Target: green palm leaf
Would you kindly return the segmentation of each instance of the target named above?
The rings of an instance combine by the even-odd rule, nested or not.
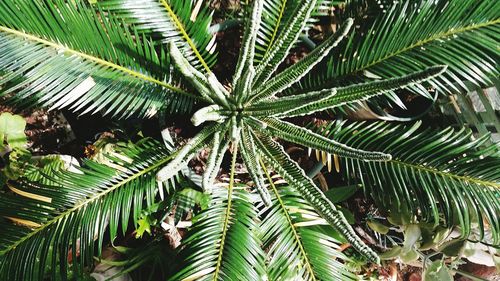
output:
[[[247,66],[248,68],[247,72],[251,72],[255,70],[253,64],[255,53],[255,44],[259,27],[261,22],[262,14],[262,10],[264,1],[260,0],[257,0],[253,2],[254,7],[250,11],[252,12],[247,16],[247,20],[245,23],[245,32],[243,36],[242,43],[242,49],[240,53],[235,72],[233,79],[233,83],[235,86],[235,88],[242,87],[237,83],[247,83],[248,80],[253,80],[249,73],[243,73],[243,71]],[[248,77],[240,77],[245,74]]]
[[[329,153],[336,154],[346,157],[360,159],[364,161],[385,161],[391,159],[391,155],[385,153],[368,151],[350,147],[342,143],[328,139],[307,129],[285,121],[273,118],[267,118],[262,120],[266,124],[265,129],[267,133],[273,136],[278,137],[287,141],[308,147],[325,151]],[[263,131],[261,126],[254,124],[254,129]]]
[[[259,27],[256,38],[255,55],[254,63],[256,67],[270,50],[277,37],[280,28],[287,20],[290,14],[285,12],[288,7],[294,3],[296,4],[297,0],[274,0],[270,1],[264,1],[262,16],[262,21]]]
[[[122,27],[119,22],[112,18],[101,18],[89,7],[84,4],[67,4],[60,0],[32,1],[19,1],[8,0],[0,2],[0,44],[2,51],[0,58],[0,69],[2,73],[0,77],[1,95],[13,96],[10,101],[20,106],[30,106],[40,104],[54,108],[66,108],[84,113],[101,113],[121,117],[136,115],[147,117],[152,116],[159,110],[168,107],[173,111],[185,111],[190,109],[194,96],[175,86],[170,75],[164,52],[157,52],[153,43],[136,33],[132,34]],[[29,21],[19,20],[28,17]],[[86,36],[83,41],[81,34]]]
[[[349,272],[341,261],[348,261],[348,258],[339,250],[339,242],[323,230],[330,228],[319,225],[326,224],[311,205],[297,194],[296,190],[290,186],[277,186],[269,179],[273,195],[273,206],[265,210],[264,217],[261,227],[261,234],[264,247],[268,249],[266,261],[268,259],[267,272],[270,280],[357,280],[356,276]]]
[[[212,187],[215,179],[219,171],[225,154],[229,147],[230,142],[229,138],[224,138],[224,134],[220,133],[214,135],[214,137],[211,148],[211,153],[209,157],[207,162],[207,166],[203,175],[202,186],[205,191],[209,191]],[[222,132],[225,133],[225,131]]]
[[[368,123],[334,123],[314,130],[358,149],[376,149],[392,155],[394,159],[381,163],[344,159],[341,163],[341,168],[347,178],[355,176],[362,181],[366,194],[374,198],[380,206],[387,209],[392,206],[396,211],[406,209],[428,222],[439,224],[444,219],[447,226],[456,225],[460,226],[462,236],[466,237],[471,233],[472,224],[478,224],[482,235],[486,227],[483,219],[491,230],[494,243],[500,242],[500,226],[499,222],[500,206],[500,172],[498,168],[500,164],[500,148],[498,144],[485,147],[481,146],[489,139],[487,135],[474,140],[471,131],[463,129],[458,132],[450,128],[440,131],[419,128],[420,122],[413,125],[396,125],[382,122]]]
[[[171,41],[176,42],[179,48],[190,62],[194,66],[201,70],[202,68],[206,71],[210,73],[210,66],[216,63],[215,42],[215,36],[210,33],[208,29],[212,21],[212,13],[209,9],[206,1],[202,0],[193,1],[189,0],[145,0],[141,1],[129,0],[105,0],[98,2],[100,7],[113,13],[118,15],[128,23],[132,24],[142,31],[160,36],[162,42],[166,43]]]
[[[303,198],[308,201],[323,218],[352,244],[354,248],[364,255],[372,261],[378,263],[379,259],[376,253],[365,244],[362,241],[356,234],[345,218],[325,196],[322,192],[296,163],[286,153],[281,145],[274,141],[270,137],[264,136],[253,136],[258,149],[258,152],[266,163],[270,165],[273,169],[298,191]]]
[[[312,69],[317,64],[323,60],[330,52],[334,48],[335,48],[348,33],[353,23],[353,19],[348,19],[337,32],[326,40],[319,46],[312,51],[306,58],[288,68],[286,72],[281,73],[277,75],[264,84],[257,87],[256,91],[257,93],[250,101],[254,99],[258,100],[267,98],[279,93],[286,89],[298,81]]]
[[[271,206],[271,197],[265,185],[264,174],[260,165],[260,159],[257,153],[255,144],[251,138],[247,129],[242,128],[242,138],[240,144],[240,150],[248,172],[253,181],[256,188],[261,198],[263,203],[267,206]]]
[[[448,65],[448,73],[432,80],[431,85],[445,93],[469,91],[478,86],[492,86],[492,78],[499,76],[498,61],[500,60],[497,40],[500,30],[500,20],[498,14],[500,3],[494,0],[478,1],[474,0],[458,1],[444,1],[421,0],[417,1],[401,1],[385,5],[387,11],[378,13],[374,21],[366,20],[366,25],[362,24],[359,30],[355,31],[343,48],[339,48],[326,65],[327,73],[318,77],[318,73],[312,75],[303,81],[302,88],[321,88],[335,86],[341,83],[353,83],[356,79],[345,79],[354,76],[362,80],[375,77],[386,78],[403,75],[434,65]],[[410,88],[417,93],[426,94],[426,88],[415,86]],[[353,1],[350,5],[358,5],[359,1]],[[468,85],[465,81],[470,82],[473,86]]]
[[[384,95],[391,99],[391,92],[396,89],[408,87],[427,81],[444,73],[448,67],[444,66],[433,66],[420,71],[399,77],[377,81],[368,82],[344,87],[337,88],[335,94],[329,94],[333,90],[327,89],[316,92],[317,96],[322,97],[310,103],[306,103],[294,110],[288,112],[288,116],[302,116],[325,110],[337,108],[343,106],[347,107],[359,104],[363,101],[378,97]],[[300,94],[295,97],[300,97]]]
[[[253,204],[254,200],[246,190],[234,186],[234,178],[236,159],[236,150],[232,158],[230,182],[228,187],[213,187],[212,192],[212,201],[209,208],[201,213],[194,219],[196,222],[190,232],[190,236],[184,241],[184,248],[181,252],[183,267],[169,280],[261,280],[265,273],[264,268],[264,255],[256,234],[258,230],[257,210]]]
[[[404,76],[385,80],[368,82],[349,86],[310,92],[303,94],[280,97],[275,101],[263,101],[250,106],[245,111],[250,113],[253,116],[270,116],[279,118],[309,115],[321,111],[333,108],[356,103],[384,94],[396,89],[412,85],[432,78],[441,74],[446,70],[446,66],[436,66]]]
[[[261,62],[263,58],[272,48],[274,42],[276,41],[279,34],[285,27],[285,25],[289,18],[294,16],[294,14],[289,12],[301,4],[299,0],[268,0],[264,2],[262,16],[262,20],[256,38],[256,43],[254,65],[256,66]],[[339,1],[331,0],[320,0],[316,2],[316,6],[311,13],[311,17],[307,19],[306,24],[301,34],[307,34],[307,30],[314,24],[316,23],[318,17],[327,15],[329,14],[324,12],[339,3]]]
[[[253,82],[253,85],[259,85],[268,80],[271,75],[278,67],[281,62],[285,59],[293,45],[297,40],[305,26],[317,2],[316,0],[299,0],[293,9],[290,15],[294,16],[289,17],[281,30],[278,34],[270,49],[266,52],[261,61],[256,68],[256,76]]]
[[[125,233],[131,213],[135,226],[146,197],[146,204],[152,204],[158,188],[154,173],[171,158],[166,150],[156,141],[146,140],[133,145],[116,146],[115,152],[107,154],[106,165],[87,160],[79,173],[61,172],[53,176],[53,182],[57,182],[60,186],[49,186],[32,182],[21,181],[9,184],[9,190],[0,192],[0,276],[2,280],[43,280],[45,267],[52,267],[52,279],[57,280],[58,273],[65,277],[68,270],[68,258],[73,260],[73,272],[78,275],[83,273],[83,266],[92,264],[94,255],[99,256],[106,228],[108,227],[111,241],[116,237],[120,223],[122,232]],[[97,246],[97,252],[93,251]]]
[[[205,127],[201,132],[191,139],[183,146],[179,148],[174,152],[175,158],[159,171],[158,172],[156,177],[158,181],[162,182],[166,181],[174,176],[179,173],[195,155],[199,150],[208,144],[208,139],[212,137],[215,131],[223,125],[218,125],[209,126]]]

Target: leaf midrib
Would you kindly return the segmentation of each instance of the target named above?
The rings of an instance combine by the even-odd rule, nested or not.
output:
[[[211,73],[211,70],[199,52],[196,46],[187,33],[182,23],[174,12],[173,10],[167,2],[166,0],[160,0],[161,4],[164,6],[168,13],[180,32],[181,32],[182,36],[191,48],[202,65],[208,73]]]
[[[489,21],[479,24],[468,25],[461,28],[455,29],[451,28],[450,30],[436,34],[435,35],[423,40],[420,40],[410,45],[395,52],[391,53],[368,64],[355,70],[364,70],[391,58],[414,48],[420,47],[433,41],[446,38],[454,35],[481,28],[500,23],[500,19],[496,19],[498,20]]]
[[[268,53],[272,46],[274,42],[278,31],[283,17],[285,8],[287,3],[287,0],[282,0],[282,4],[277,22],[270,40],[265,52],[264,53],[263,58]]]
[[[0,25],[0,31],[12,34],[47,46],[51,47],[69,54],[75,55],[80,57],[94,62],[100,65],[112,68],[120,71],[129,75],[146,81],[152,83],[156,84],[162,87],[183,95],[196,99],[201,99],[200,97],[187,92],[182,89],[141,73],[102,59],[67,47],[63,45],[49,41],[33,35],[20,31],[16,30]]]
[[[230,180],[228,190],[228,201],[227,206],[225,212],[225,216],[224,220],[223,229],[217,261],[215,269],[213,281],[217,281],[222,263],[223,252],[224,252],[225,241],[229,227],[229,219],[231,215],[232,201],[232,195],[234,184],[235,170],[236,166],[237,152],[238,145],[236,142],[234,145],[234,149],[232,157],[230,175]]]
[[[478,185],[489,186],[495,188],[500,189],[500,183],[497,183],[489,181],[482,180],[475,178],[467,176],[458,175],[453,173],[445,172],[439,170],[435,168],[422,165],[413,164],[399,160],[393,159],[388,162],[398,165],[410,168],[412,169],[425,171],[445,177],[455,179],[459,181],[465,181],[473,183]]]
[[[109,188],[103,192],[95,195],[84,200],[78,204],[54,217],[53,219],[45,223],[41,226],[35,229],[27,235],[22,238],[11,245],[4,250],[0,251],[0,257],[14,249],[19,245],[41,231],[57,222],[65,217],[69,215],[73,212],[93,202],[122,186],[131,181],[157,168],[162,165],[168,161],[172,158],[175,157],[176,153],[174,153],[162,159],[161,159],[156,163],[145,169],[113,185]]]

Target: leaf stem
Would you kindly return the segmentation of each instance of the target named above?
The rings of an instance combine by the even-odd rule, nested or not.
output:
[[[230,175],[230,180],[228,190],[228,199],[223,228],[222,236],[220,244],[219,252],[213,280],[215,281],[219,279],[218,278],[222,262],[222,258],[223,254],[225,241],[228,229],[229,229],[229,220],[231,215],[232,201],[232,195],[234,184],[234,178],[236,165],[237,155],[238,141],[234,141],[233,144],[234,149],[232,157]]]
[[[426,39],[420,40],[406,47],[389,54],[373,62],[361,67],[356,70],[361,70],[366,69],[379,63],[386,60],[417,47],[419,47],[436,40],[438,40],[461,33],[493,25],[500,23],[500,18],[492,21],[488,21],[480,24],[474,24],[470,25],[460,28],[455,29],[453,28],[444,32],[439,33]]]
[[[465,272],[461,270],[455,269],[456,270],[451,270],[454,272],[465,277],[469,278],[470,280],[477,281],[487,281],[487,279],[484,279],[473,275],[469,273]]]
[[[209,66],[208,66],[199,52],[196,46],[191,39],[187,33],[183,25],[178,18],[166,0],[160,0],[161,3],[165,8],[181,33],[183,37],[191,48],[202,65],[206,70],[209,73],[211,73]]]
[[[481,185],[492,187],[499,189],[500,189],[500,183],[490,182],[492,181],[486,181],[466,176],[462,176],[446,172],[443,172],[438,170],[434,168],[428,167],[421,165],[410,164],[402,161],[391,159],[393,160],[387,161],[399,165],[413,169],[420,170],[421,170],[442,176],[456,179],[461,181],[465,181]]]

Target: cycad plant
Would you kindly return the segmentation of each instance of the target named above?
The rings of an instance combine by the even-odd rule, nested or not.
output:
[[[180,248],[181,261],[170,280],[339,280],[356,278],[340,260],[350,260],[338,248],[339,240],[331,236],[330,226],[371,262],[379,263],[378,254],[360,239],[343,215],[304,171],[285,151],[279,140],[318,150],[346,161],[346,177],[361,178],[366,194],[375,198],[380,207],[411,211],[415,220],[460,227],[463,238],[468,238],[473,221],[492,233],[492,243],[498,244],[500,229],[498,222],[500,174],[498,146],[481,147],[483,139],[470,142],[471,133],[446,130],[436,135],[426,131],[415,135],[415,127],[356,124],[321,129],[304,127],[284,119],[311,115],[334,109],[351,110],[371,98],[387,98],[398,103],[397,90],[401,89],[429,97],[430,90],[446,94],[467,91],[469,83],[487,87],[498,77],[499,2],[493,0],[439,1],[423,0],[383,4],[384,10],[367,13],[364,1],[346,2],[338,29],[296,64],[280,67],[311,23],[310,19],[325,2],[321,0],[254,0],[244,7],[242,18],[244,32],[235,72],[230,82],[219,81],[211,68],[217,61],[215,37],[208,32],[212,14],[203,0],[129,0],[79,1],[49,0],[0,1],[0,93],[10,104],[21,107],[42,105],[54,109],[66,108],[76,112],[100,114],[114,118],[149,117],[160,113],[191,114],[191,122],[201,130],[183,145],[172,149],[150,139],[134,143],[116,143],[104,153],[104,160],[84,160],[79,172],[59,171],[42,183],[25,179],[8,182],[0,194],[0,275],[3,280],[67,279],[70,271],[76,279],[101,255],[105,232],[109,231],[110,241],[127,232],[129,218],[137,227],[141,210],[175,193],[173,179],[182,175],[188,162],[201,150],[208,147],[210,152],[201,182],[202,190],[210,195],[210,206],[199,214]],[[215,183],[227,150],[231,153],[228,185]],[[248,185],[236,183],[236,164],[241,159],[251,180]],[[282,178],[286,184],[276,182],[275,176]]]

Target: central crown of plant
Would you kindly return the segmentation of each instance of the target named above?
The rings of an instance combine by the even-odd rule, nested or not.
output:
[[[445,66],[437,66],[402,77],[366,83],[340,88],[330,88],[304,93],[295,93],[292,87],[329,53],[349,33],[354,21],[349,19],[330,37],[299,62],[276,74],[276,70],[283,61],[303,29],[314,6],[314,0],[296,9],[295,16],[290,18],[285,29],[276,40],[275,47],[265,54],[258,66],[254,66],[254,54],[256,35],[261,19],[263,0],[255,0],[246,25],[239,58],[231,87],[227,88],[219,82],[214,74],[208,70],[205,74],[194,68],[183,55],[174,42],[169,43],[170,55],[176,66],[185,78],[201,95],[208,105],[194,113],[191,120],[196,127],[203,124],[204,128],[184,146],[175,152],[175,158],[157,174],[157,179],[162,182],[173,176],[203,147],[210,146],[211,152],[203,178],[203,186],[206,190],[210,189],[220,167],[224,153],[232,142],[233,149],[233,170],[238,150],[265,205],[271,205],[271,197],[266,187],[265,175],[269,175],[266,167],[270,167],[298,190],[315,208],[323,218],[345,236],[354,247],[373,261],[378,262],[378,256],[358,238],[343,216],[304,172],[285,152],[280,144],[273,140],[274,137],[343,157],[355,158],[367,161],[383,161],[390,160],[391,156],[383,153],[358,150],[324,137],[304,128],[283,120],[282,118],[306,115],[354,102],[358,102],[389,91],[423,81],[440,74],[445,70]]]

